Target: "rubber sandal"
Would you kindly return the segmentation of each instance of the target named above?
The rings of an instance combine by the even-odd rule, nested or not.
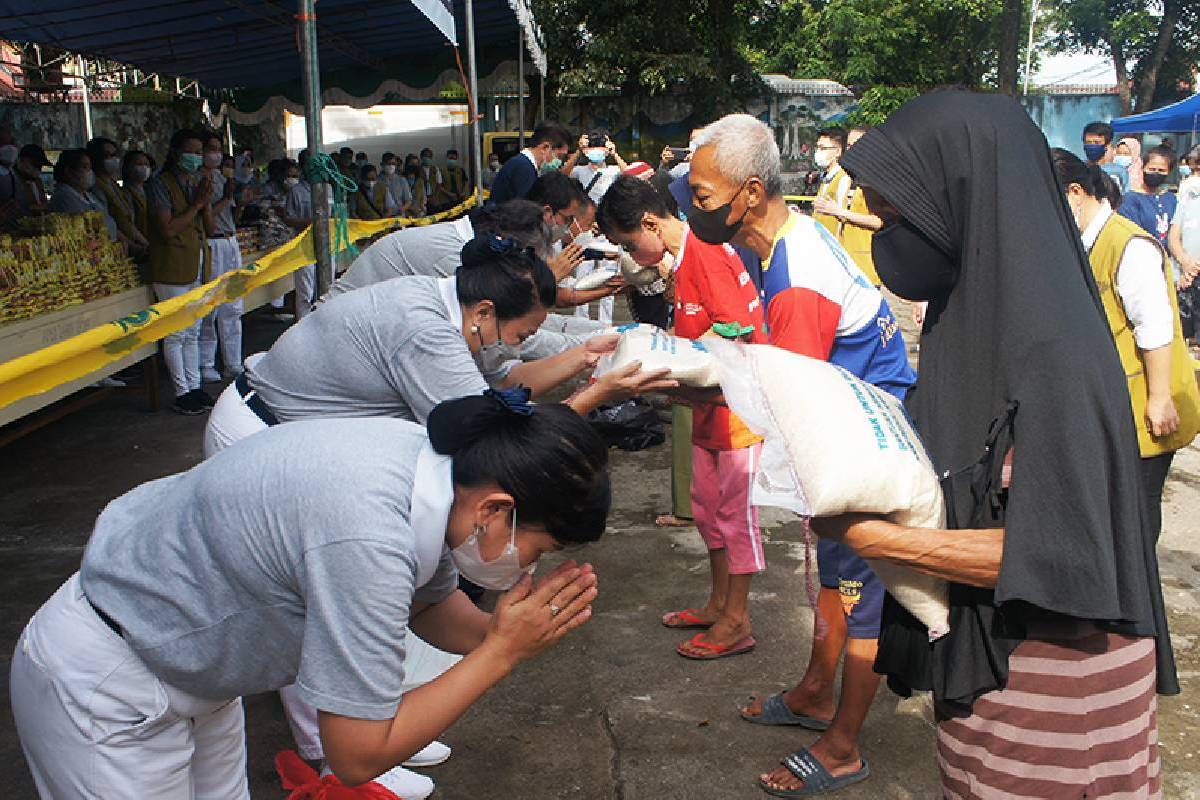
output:
[[[710,653],[705,655],[696,655],[683,651],[683,643],[676,647],[679,655],[692,660],[711,660],[748,653],[756,647],[756,641],[751,635],[729,646],[716,645],[703,640],[704,633],[698,633],[688,643]]]
[[[662,623],[665,627],[673,629],[707,629],[712,626],[713,622],[708,622],[702,619],[697,615],[698,609],[684,609],[680,611],[670,612],[662,617]],[[667,620],[673,618],[682,621],[684,624],[673,624]]]
[[[684,528],[693,527],[693,521],[683,519],[671,514],[662,514],[655,517],[654,524],[658,527],[675,527]]]
[[[740,714],[744,720],[756,724],[778,726],[798,726],[810,730],[822,732],[828,729],[831,724],[831,720],[823,720],[793,712],[788,707],[784,698],[784,693],[780,692],[769,697],[763,702],[761,713],[756,716],[748,714],[743,710]]]
[[[785,790],[774,788],[760,778],[759,782],[760,788],[768,794],[776,797],[787,798],[809,797],[835,791],[865,780],[871,774],[866,758],[861,759],[862,764],[859,770],[849,775],[834,777],[806,747],[787,756],[781,763],[797,778],[804,781],[803,789]]]

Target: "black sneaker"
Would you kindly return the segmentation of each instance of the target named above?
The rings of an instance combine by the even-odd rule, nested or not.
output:
[[[176,397],[171,409],[178,414],[187,415],[198,415],[206,413],[207,410],[194,395],[194,392],[190,392]]]
[[[207,410],[212,409],[215,405],[215,399],[210,396],[206,391],[200,388],[190,391],[189,395],[193,396],[202,409]]]

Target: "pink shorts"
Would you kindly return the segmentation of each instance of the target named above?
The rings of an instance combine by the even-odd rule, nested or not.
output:
[[[750,504],[750,493],[761,451],[761,443],[744,448],[727,450],[714,450],[693,444],[691,497],[694,521],[709,550],[725,549],[730,574],[749,574],[763,571],[766,567],[756,508]]]

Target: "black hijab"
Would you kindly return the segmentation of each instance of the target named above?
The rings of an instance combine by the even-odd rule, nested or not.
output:
[[[1005,528],[1004,552],[996,589],[985,590],[954,584],[951,588],[950,634],[929,646],[923,627],[888,599],[877,666],[895,690],[928,689],[942,704],[970,705],[980,694],[1007,685],[1009,655],[1025,637],[1028,622],[1057,616],[1095,621],[1108,628],[1135,635],[1167,635],[1153,544],[1143,535],[1145,506],[1139,476],[1139,454],[1126,383],[1077,229],[1055,175],[1045,139],[1022,108],[1009,97],[943,90],[911,101],[846,151],[839,163],[860,184],[874,189],[958,266],[952,287],[930,302],[922,337],[920,376],[907,405],[943,479],[951,528]],[[1178,693],[1169,647],[1160,647],[1159,692]],[[1011,486],[1001,487],[1001,468],[1010,447],[1013,453]]]

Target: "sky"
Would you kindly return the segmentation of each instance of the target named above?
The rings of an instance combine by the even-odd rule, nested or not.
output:
[[[1103,56],[1085,53],[1045,55],[1039,67],[1035,68],[1032,80],[1033,85],[1044,86],[1050,84],[1061,84],[1114,85],[1116,81],[1115,72],[1111,60]]]

